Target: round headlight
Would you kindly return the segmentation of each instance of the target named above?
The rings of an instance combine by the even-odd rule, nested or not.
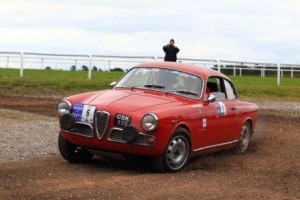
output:
[[[156,129],[158,125],[158,119],[156,115],[151,113],[146,114],[142,119],[142,122],[141,123],[144,130],[148,131],[152,131]]]
[[[71,108],[71,103],[65,100],[60,101],[57,105],[57,110],[60,115],[62,115],[69,112]]]

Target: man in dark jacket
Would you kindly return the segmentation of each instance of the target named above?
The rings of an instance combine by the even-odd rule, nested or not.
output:
[[[179,51],[179,47],[178,49],[175,45],[175,43],[174,39],[171,39],[169,43],[170,44],[168,44],[164,46],[163,47],[164,53],[165,51],[165,56],[164,61],[168,61],[175,62],[177,61],[177,54]]]

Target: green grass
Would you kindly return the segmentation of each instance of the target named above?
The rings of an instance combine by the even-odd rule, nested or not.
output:
[[[236,77],[231,76],[230,78],[235,85],[241,98],[265,99],[266,100],[281,100],[296,101],[300,101],[300,78],[282,78],[280,82],[280,86],[277,86],[277,77],[267,77],[263,78],[254,76],[250,76]]]
[[[50,71],[42,70],[24,70],[24,74],[23,78],[19,78],[19,70],[11,69],[0,69],[0,94],[5,95],[30,95],[61,96],[74,94],[84,92],[105,89],[111,87],[108,85],[112,82],[118,80],[125,74],[121,72],[92,72],[92,79],[88,80],[88,72],[84,71],[62,71],[48,70]]]
[[[110,87],[109,85],[111,82],[119,80],[124,74],[120,72],[92,72],[92,79],[88,80],[88,72],[84,71],[77,71],[33,70],[25,69],[23,78],[19,78],[19,70],[15,69],[0,69],[0,95],[12,95],[21,96],[25,95],[42,96],[56,96],[60,97],[83,92],[106,89]],[[296,101],[300,101],[300,78],[282,78],[280,87],[276,85],[276,77],[268,77],[264,78],[253,76],[247,76],[237,77],[230,76],[237,89],[241,99],[279,100]]]

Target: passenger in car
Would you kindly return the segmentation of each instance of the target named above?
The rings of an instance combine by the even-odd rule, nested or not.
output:
[[[173,90],[177,88],[178,86],[178,80],[176,78],[177,74],[171,73],[164,71],[156,73],[155,78],[155,83],[161,85],[165,87],[165,90]]]
[[[217,83],[213,82],[207,82],[206,94],[209,95],[210,95],[210,94],[215,96],[216,97],[216,101],[217,100],[225,99],[226,97],[225,98],[225,93],[222,92],[218,90],[218,86]]]
[[[200,83],[197,79],[190,77],[186,77],[184,80],[184,89],[190,91],[194,92],[199,94],[201,91],[201,84],[198,83]]]

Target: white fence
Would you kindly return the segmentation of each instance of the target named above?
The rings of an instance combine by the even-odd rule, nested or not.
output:
[[[47,67],[58,70],[70,70],[72,65],[75,70],[81,69],[80,67],[84,65],[88,68],[88,78],[91,79],[92,70],[94,66],[98,69],[109,71],[114,68],[128,69],[137,64],[143,62],[158,60],[163,60],[163,57],[151,56],[119,56],[97,55],[62,54],[49,54],[43,53],[21,52],[0,52],[0,68],[20,68],[20,77],[23,77],[23,69],[44,69]],[[300,64],[268,63],[253,62],[237,61],[233,61],[213,59],[200,59],[178,58],[178,62],[187,63],[213,68],[221,72],[230,71],[233,76],[248,74],[251,72],[258,74],[262,77],[264,77],[269,73],[274,73],[277,77],[277,85],[280,85],[280,79],[284,77],[284,74],[288,74],[290,78],[300,77]]]

